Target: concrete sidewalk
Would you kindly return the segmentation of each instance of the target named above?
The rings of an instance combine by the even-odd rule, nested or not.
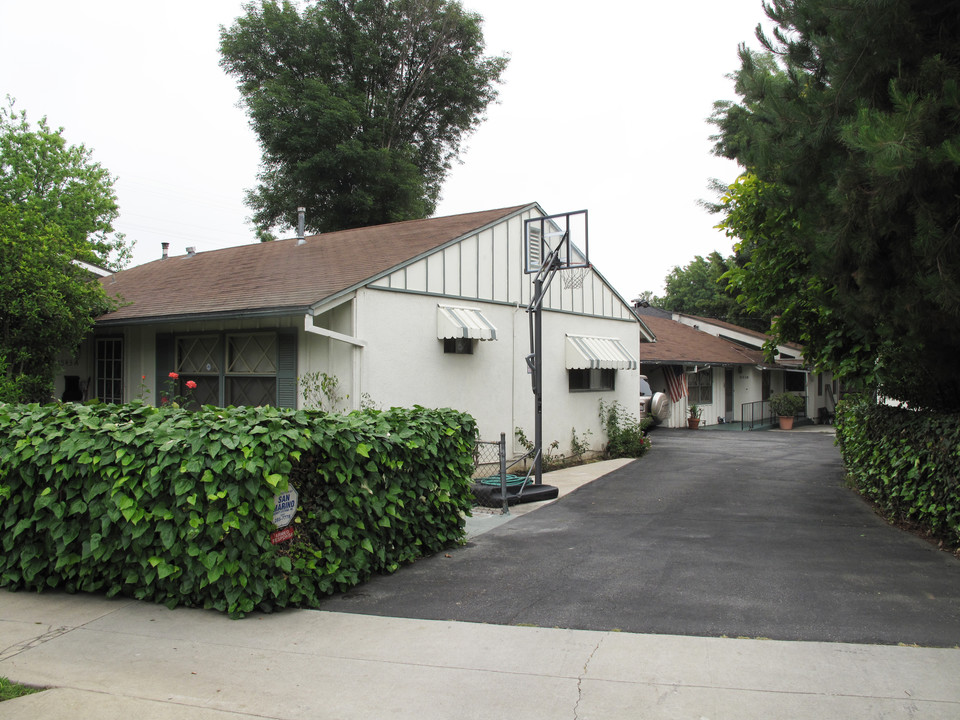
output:
[[[172,611],[155,604],[90,595],[0,593],[0,675],[18,682],[56,689],[0,704],[0,718],[7,720],[61,718],[74,720],[151,719],[219,720],[248,717],[300,720],[306,718],[431,720],[453,718],[693,719],[810,718],[960,718],[960,650],[850,644],[672,636],[403,619],[307,610],[252,616],[235,621],[215,612],[183,608]],[[545,476],[565,494],[620,465],[597,463]],[[498,522],[519,521],[537,507],[521,504]],[[471,519],[472,532],[482,532],[483,518]]]
[[[168,610],[154,604],[81,595],[6,593],[0,596],[0,674],[24,683],[58,688],[0,704],[0,717],[8,720],[145,718],[203,720],[249,717],[301,720],[305,718],[371,719],[385,717],[415,720],[462,718],[570,718],[604,720],[647,718],[767,719],[772,718],[960,718],[960,650],[647,635],[398,619],[313,611],[291,611],[233,621],[219,614],[193,609]]]

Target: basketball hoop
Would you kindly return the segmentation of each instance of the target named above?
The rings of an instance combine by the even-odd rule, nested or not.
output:
[[[572,268],[564,269],[561,273],[562,284],[565,289],[581,289],[583,281],[587,273],[588,267],[574,267]]]

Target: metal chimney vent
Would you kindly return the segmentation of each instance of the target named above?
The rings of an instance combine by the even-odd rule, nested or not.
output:
[[[297,207],[298,216],[297,231],[298,245],[302,245],[305,244],[305,207]]]
[[[168,259],[169,242],[161,242],[162,251],[162,255],[161,259]]]
[[[185,248],[188,256],[191,257],[195,255],[196,254],[196,250],[195,246],[190,246]]]

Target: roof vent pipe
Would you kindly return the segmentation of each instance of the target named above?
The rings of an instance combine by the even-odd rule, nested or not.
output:
[[[163,242],[161,243],[162,251],[162,255],[161,259],[167,259],[168,256],[169,242]]]
[[[297,229],[298,245],[301,245],[305,244],[305,207],[298,207],[297,210],[298,216]]]
[[[186,247],[186,250],[188,257],[192,257],[196,254],[196,250],[195,246],[188,246],[190,247]]]

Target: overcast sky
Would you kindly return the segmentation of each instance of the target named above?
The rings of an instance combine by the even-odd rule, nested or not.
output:
[[[591,261],[628,300],[647,289],[660,295],[669,270],[715,250],[729,255],[732,243],[713,227],[718,220],[697,206],[699,199],[710,199],[709,178],[732,181],[739,172],[736,164],[712,157],[707,118],[716,99],[735,99],[728,74],[738,67],[737,45],[745,41],[754,46],[753,29],[763,18],[761,0],[692,0],[670,3],[553,0],[547,4],[507,0],[464,0],[464,6],[483,15],[488,54],[511,54],[497,106],[492,106],[445,183],[438,216],[538,201],[548,213],[589,209]],[[64,127],[67,141],[91,148],[94,159],[115,175],[121,214],[115,228],[135,240],[134,265],[159,258],[161,241],[171,242],[171,254],[182,254],[188,245],[203,251],[254,241],[242,195],[255,185],[260,155],[233,81],[219,68],[219,25],[230,25],[243,10],[240,0],[169,0],[161,4],[127,0],[47,1],[0,0],[0,96],[11,95],[33,122],[46,115],[51,125]]]

